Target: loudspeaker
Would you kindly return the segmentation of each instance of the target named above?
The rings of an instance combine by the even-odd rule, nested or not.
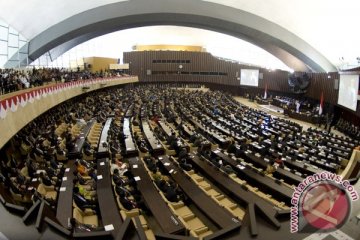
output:
[[[334,90],[338,90],[339,88],[339,79],[334,79]]]
[[[259,73],[259,79],[263,79],[263,73]]]
[[[152,73],[153,72],[149,69],[147,69],[146,73],[148,74],[146,75],[151,75]]]

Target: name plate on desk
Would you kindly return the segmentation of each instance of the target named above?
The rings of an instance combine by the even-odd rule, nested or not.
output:
[[[140,181],[142,179],[138,176],[135,176],[134,179],[136,181]]]
[[[138,169],[138,165],[136,164],[132,165],[132,167],[136,169],[137,167]]]
[[[100,166],[104,166],[106,164],[104,162],[100,162]]]
[[[170,163],[166,162],[165,164],[164,162],[164,166],[170,166]]]
[[[103,176],[102,175],[98,175],[97,178],[99,180],[103,179]]]
[[[114,230],[114,228],[113,224],[108,224],[110,225],[105,225],[104,228],[105,231],[110,231]]]
[[[237,165],[238,168],[242,170],[245,169],[245,166],[238,164],[240,165]]]
[[[66,191],[66,187],[60,187],[59,191],[62,192]]]
[[[70,170],[70,168],[66,168],[65,171],[65,172],[69,172]]]
[[[66,176],[62,178],[62,181],[67,181],[67,177]]]

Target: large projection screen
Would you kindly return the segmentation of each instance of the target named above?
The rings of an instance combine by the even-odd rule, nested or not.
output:
[[[259,74],[259,70],[257,69],[241,69],[240,84],[241,85],[254,86],[258,86]]]
[[[340,75],[339,91],[338,100],[338,104],[350,109],[354,111],[356,111],[357,105],[357,99],[359,83],[359,75]]]

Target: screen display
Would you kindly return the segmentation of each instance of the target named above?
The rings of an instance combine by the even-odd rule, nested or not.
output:
[[[338,104],[350,109],[354,111],[356,111],[357,105],[357,98],[359,86],[359,75],[340,75],[339,90],[338,100]]]
[[[259,74],[259,70],[257,69],[241,69],[240,84],[241,85],[254,86],[258,86]]]

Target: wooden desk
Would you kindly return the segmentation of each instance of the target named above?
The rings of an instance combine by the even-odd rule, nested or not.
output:
[[[277,168],[275,172],[273,173],[274,177],[279,178],[285,179],[287,183],[296,185],[302,182],[303,178],[293,173],[281,168]],[[245,152],[244,156],[246,157],[244,158],[251,160],[252,163],[258,167],[263,168],[261,169],[266,170],[268,164],[269,164],[263,157],[259,157],[252,154],[253,153]]]
[[[171,136],[173,131],[172,130],[164,121],[159,121],[158,123],[161,128],[162,128],[168,138],[169,137]]]
[[[143,119],[142,122],[142,126],[143,132],[154,154],[162,154],[164,151],[164,149],[160,142],[154,134],[152,130],[150,128],[149,124],[147,120]]]
[[[125,140],[124,139],[125,144],[126,154],[127,157],[133,157],[137,155],[138,155],[138,151],[133,139],[132,135],[131,126],[131,118],[126,118],[128,117],[124,118],[123,129],[123,133]]]
[[[109,157],[109,150],[108,137],[108,133],[110,129],[111,124],[113,119],[112,118],[108,118],[102,130],[101,136],[99,140],[97,155],[97,158],[104,158]],[[106,146],[104,146],[104,143],[106,143]]]
[[[108,158],[97,159],[97,175],[103,178],[97,180],[97,192],[98,200],[102,221],[104,226],[112,224],[114,228],[111,232],[114,238],[115,238],[120,228],[123,221],[118,210],[117,203],[116,203],[112,188],[112,182],[110,172],[110,163]]]
[[[315,168],[314,167],[309,165],[307,161],[298,161],[293,158],[289,159],[288,158],[285,162],[284,160],[284,165],[292,169],[294,169],[304,174],[309,175],[313,175],[313,174],[321,172],[321,169]],[[280,156],[274,151],[273,150],[272,155],[276,158]]]
[[[176,165],[170,160],[168,156],[165,155],[157,157],[164,167],[179,186],[184,192],[200,210],[220,228],[225,228],[239,222],[237,219],[226,210],[218,204],[200,189],[183,171],[183,170]]]
[[[95,120],[90,120],[82,130],[77,138],[74,148],[68,153],[67,157],[70,159],[82,158],[82,149],[85,142],[86,138],[90,131],[90,130],[95,123]]]
[[[66,165],[67,167],[65,170],[62,183],[60,189],[58,193],[58,197],[57,208],[56,217],[60,223],[60,224],[66,228],[68,228],[69,218],[72,218],[73,202],[73,183],[74,175],[73,173],[76,169],[76,167],[73,160],[69,160]],[[65,191],[61,191],[64,187]],[[63,179],[66,178],[66,180]]]
[[[215,132],[210,130],[208,130],[201,124],[197,121],[193,119],[189,119],[190,123],[191,123],[197,128],[204,133],[205,133],[210,136],[211,136],[212,139],[222,147],[227,147],[229,140],[225,139],[221,136]]]
[[[185,232],[185,228],[177,217],[171,211],[154,185],[151,178],[148,174],[142,161],[138,157],[128,158],[131,170],[131,171],[135,177],[140,177],[140,181],[137,181],[137,186],[143,197],[146,204],[154,216],[161,228],[163,232],[168,233],[178,234],[182,234]]]
[[[242,165],[237,161],[231,158],[227,155],[218,150],[211,151],[215,156],[220,157],[223,161],[231,166],[237,173],[240,178],[244,179],[255,186],[259,187],[259,189],[263,189],[265,193],[266,191],[272,194],[274,198],[284,202],[288,205],[290,205],[291,197],[292,199],[293,190],[288,187],[284,185],[278,184],[271,180],[269,177],[261,175],[248,168],[244,166],[240,168],[237,166]]]
[[[246,207],[249,204],[254,204],[258,206],[260,211],[265,214],[267,220],[276,226],[278,226],[278,222],[275,218],[277,211],[270,202],[265,200],[256,194],[247,190],[243,188],[226,174],[222,173],[213,165],[208,161],[204,160],[204,159],[193,154],[190,154],[191,159],[191,163],[207,177],[213,181],[219,187],[225,192],[234,197]]]

